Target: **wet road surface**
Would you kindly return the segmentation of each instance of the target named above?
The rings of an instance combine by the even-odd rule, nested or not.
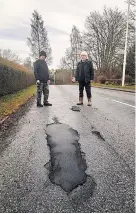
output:
[[[135,111],[134,94],[93,88],[93,106],[88,108],[85,96],[85,103],[80,112],[76,112],[69,109],[77,102],[78,86],[50,86],[50,100],[54,106],[50,107],[37,108],[34,101],[27,112],[8,130],[8,134],[5,132],[6,137],[0,139],[2,148],[0,151],[0,212],[134,212],[134,165],[135,161],[134,146],[134,116]]]

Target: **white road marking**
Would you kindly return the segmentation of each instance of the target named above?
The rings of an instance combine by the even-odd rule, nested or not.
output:
[[[125,103],[115,100],[112,100],[112,101],[122,104],[135,108],[135,106]]]

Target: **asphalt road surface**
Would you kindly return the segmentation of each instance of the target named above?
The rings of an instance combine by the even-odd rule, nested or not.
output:
[[[92,88],[93,99],[93,103],[92,107],[88,107],[86,97],[80,112],[70,110],[71,106],[76,104],[78,96],[78,86],[50,86],[50,101],[54,105],[50,107],[37,108],[35,99],[31,104],[25,114],[17,121],[1,136],[0,148],[0,212],[97,212],[135,212],[134,205],[134,179],[135,157],[134,133],[135,121],[135,98],[133,93]]]

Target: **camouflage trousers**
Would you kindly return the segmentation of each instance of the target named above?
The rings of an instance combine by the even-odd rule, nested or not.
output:
[[[48,83],[38,83],[37,86],[37,103],[41,103],[41,100],[42,94],[43,92],[44,102],[44,103],[48,102],[49,92],[49,87]]]

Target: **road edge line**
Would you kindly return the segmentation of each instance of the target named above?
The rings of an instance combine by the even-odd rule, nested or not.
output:
[[[91,86],[91,87],[98,88],[111,90],[120,91],[132,93],[135,93],[136,91],[135,90],[131,90],[127,89],[129,90],[125,89],[127,90],[123,89],[115,88],[101,87],[97,86],[99,87],[95,86]]]

